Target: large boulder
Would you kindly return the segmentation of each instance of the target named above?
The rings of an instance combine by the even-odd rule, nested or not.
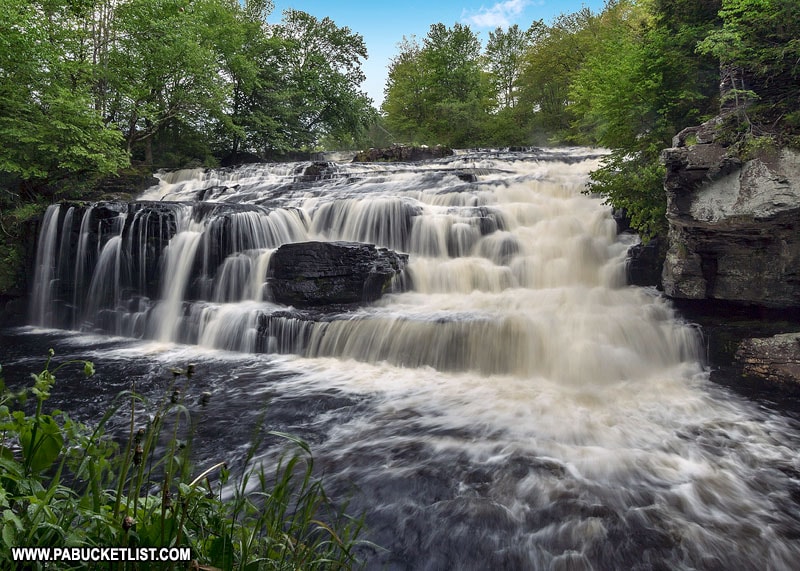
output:
[[[743,375],[773,383],[792,390],[800,390],[800,333],[787,333],[765,338],[751,338],[743,340],[739,345],[736,353],[736,357],[743,367]]]
[[[281,245],[271,257],[267,273],[269,287],[276,302],[297,307],[310,307],[349,304],[374,301],[390,289],[393,278],[404,270],[409,256],[369,244],[353,242],[302,242]]]
[[[712,141],[686,146],[679,136],[675,143],[683,145],[665,150],[662,157],[667,168],[665,183],[668,202],[669,246],[662,274],[664,292],[673,298],[721,300],[762,307],[783,308],[800,308],[800,154],[790,149],[767,150],[744,163],[702,131],[699,140]]]

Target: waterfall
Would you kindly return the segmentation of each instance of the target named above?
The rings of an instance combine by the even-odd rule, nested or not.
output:
[[[32,318],[34,323],[45,325],[53,324],[52,312],[53,294],[53,277],[57,261],[56,248],[59,227],[58,222],[60,211],[58,206],[50,206],[45,214],[38,242],[33,291],[31,297]]]
[[[711,384],[703,364],[700,336],[656,290],[626,285],[624,268],[631,237],[619,236],[607,205],[583,193],[590,171],[598,167],[604,153],[588,149],[528,150],[524,152],[476,151],[424,163],[330,165],[318,179],[308,163],[249,165],[233,169],[195,169],[160,175],[160,183],[129,204],[55,205],[45,215],[39,239],[31,319],[37,325],[125,336],[149,341],[118,350],[166,365],[188,354],[212,379],[206,382],[222,404],[200,424],[226,436],[219,453],[233,456],[247,447],[240,420],[255,417],[258,397],[270,396],[268,424],[308,437],[333,490],[366,512],[371,540],[387,550],[367,554],[369,569],[793,569],[800,557],[800,462],[796,453],[800,435],[797,425]],[[378,301],[347,307],[301,308],[275,302],[267,271],[280,245],[307,241],[360,241],[408,254],[408,267]],[[258,459],[273,462],[276,452],[260,450]]]
[[[473,370],[488,374],[542,375],[577,382],[589,372],[607,381],[641,378],[655,364],[666,367],[697,356],[693,332],[677,324],[662,301],[624,284],[623,270],[626,245],[619,241],[607,207],[580,194],[590,169],[598,165],[598,155],[576,150],[566,162],[563,155],[465,156],[412,166],[339,166],[321,180],[305,181],[303,165],[262,165],[210,172],[198,169],[169,173],[145,197],[159,193],[164,200],[88,207],[80,211],[69,205],[50,207],[43,225],[34,293],[36,323],[244,351],[290,352],[310,357],[327,356],[446,370]],[[412,288],[357,311],[317,318],[299,315],[271,301],[266,277],[270,256],[282,244],[307,240],[358,240],[410,253],[406,280]],[[479,163],[483,178],[465,182],[458,172]],[[63,291],[70,291],[70,316],[55,311]],[[291,331],[299,318],[303,333],[280,340],[275,331]],[[560,356],[567,347],[574,353],[569,360]],[[632,319],[643,311],[651,318]],[[206,201],[185,200],[201,195]]]

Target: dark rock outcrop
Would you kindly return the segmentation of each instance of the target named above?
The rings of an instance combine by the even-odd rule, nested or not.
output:
[[[453,155],[453,149],[439,145],[433,147],[421,146],[408,146],[396,145],[386,148],[372,148],[368,150],[359,152],[352,161],[355,162],[410,162],[426,160],[444,157]]]
[[[764,338],[754,338],[746,339],[740,343],[736,352],[736,358],[743,366],[743,375],[776,384],[792,390],[800,390],[800,333],[786,333]]]
[[[673,147],[664,151],[662,157],[667,169],[665,184],[668,202],[669,245],[662,276],[665,293],[673,298],[721,300],[765,307],[800,308],[800,154],[788,149],[766,151],[743,163],[714,140],[712,123],[693,131],[699,144]],[[684,145],[687,134],[686,130],[676,137],[675,144]]]
[[[353,242],[303,242],[286,244],[278,248],[270,260],[267,273],[268,283],[275,301],[297,307],[308,307],[349,304],[374,301],[389,289],[393,278],[402,272],[409,256],[369,244]]]
[[[294,179],[299,182],[312,182],[337,177],[337,169],[335,163],[326,161],[317,161],[311,163],[303,169],[302,174]]]
[[[225,167],[232,167],[245,164],[253,164],[262,162],[262,158],[260,156],[253,153],[245,152],[238,152],[229,154],[222,158],[220,162],[220,166]]]
[[[631,285],[647,287],[653,286],[661,289],[661,275],[666,253],[666,243],[664,239],[655,237],[646,244],[639,243],[629,248],[626,269],[627,282]]]
[[[635,233],[631,226],[631,221],[626,209],[613,208],[611,212],[617,227],[617,234],[630,233]]]

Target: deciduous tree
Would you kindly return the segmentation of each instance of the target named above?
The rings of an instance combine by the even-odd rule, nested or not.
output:
[[[93,104],[93,76],[90,63],[81,50],[86,41],[85,13],[79,3],[52,0],[43,4],[17,0],[1,0],[0,7],[3,16],[0,20],[0,172],[15,176],[24,181],[29,192],[38,192],[43,187],[69,175],[86,172],[112,172],[128,163],[127,158],[119,147],[121,137],[116,129],[107,127]]]

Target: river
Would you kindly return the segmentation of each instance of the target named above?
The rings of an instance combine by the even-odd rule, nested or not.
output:
[[[800,559],[800,426],[795,415],[713,383],[703,359],[702,336],[656,290],[625,285],[625,254],[632,238],[618,235],[608,207],[581,191],[603,154],[589,149],[530,150],[526,152],[476,151],[416,164],[328,164],[310,177],[307,163],[169,172],[133,206],[50,208],[42,228],[30,327],[2,330],[0,358],[9,382],[20,382],[53,346],[59,359],[93,359],[99,374],[89,380],[63,374],[54,391],[54,402],[81,419],[96,418],[118,392],[132,387],[155,398],[169,383],[171,367],[197,366],[187,397],[201,420],[194,446],[198,465],[224,460],[241,469],[255,426],[292,433],[309,441],[321,476],[334,497],[349,500],[350,512],[366,513],[367,539],[382,547],[362,550],[367,569],[671,569],[794,569]],[[264,277],[271,253],[282,243],[306,240],[347,240],[369,242],[410,254],[407,274],[394,291],[368,306],[318,318],[273,303]],[[255,461],[273,462],[281,447],[269,439],[259,449]],[[198,404],[202,392],[212,393],[208,406]]]

